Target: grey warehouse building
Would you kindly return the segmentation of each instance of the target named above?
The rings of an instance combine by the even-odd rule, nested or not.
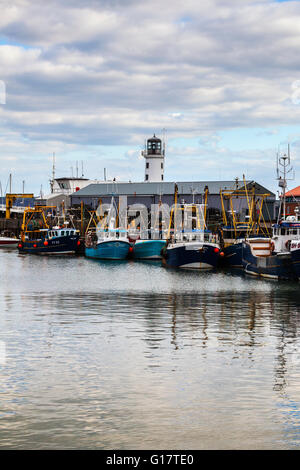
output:
[[[71,201],[71,206],[76,207],[82,203],[91,210],[96,210],[101,200],[101,204],[109,204],[113,196],[117,203],[119,196],[127,196],[127,205],[142,204],[150,210],[152,204],[164,203],[171,207],[174,203],[174,199],[176,184],[178,189],[177,203],[202,203],[204,200],[206,189],[208,190],[207,204],[208,214],[213,213],[221,213],[222,207],[220,192],[238,190],[245,190],[244,182],[236,179],[235,181],[209,181],[175,182],[103,182],[90,184],[74,193],[70,195]],[[257,182],[249,180],[245,182],[248,193],[254,190],[258,201],[260,200],[259,195],[265,194],[269,194],[265,200],[263,213],[266,221],[270,221],[275,220],[277,207],[275,194],[268,190]],[[248,206],[247,199],[236,195],[233,199],[234,210],[242,216],[248,214]],[[230,200],[225,198],[224,201],[224,207],[226,211],[230,211]]]

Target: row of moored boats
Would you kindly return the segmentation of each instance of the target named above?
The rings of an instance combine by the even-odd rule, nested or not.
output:
[[[101,260],[123,260],[128,258],[160,261],[166,267],[202,270],[221,268],[241,268],[248,274],[274,279],[295,280],[300,279],[300,221],[297,214],[293,216],[287,216],[273,225],[271,237],[257,230],[250,233],[248,223],[235,228],[235,237],[232,236],[232,226],[223,226],[221,230],[214,234],[207,230],[205,223],[205,207],[200,204],[181,204],[172,209],[168,231],[149,231],[149,238],[141,239],[141,231],[117,228],[115,219],[110,220],[109,225],[99,223],[92,229],[87,230],[85,240],[81,240],[79,231],[66,222],[59,225],[50,225],[51,216],[49,207],[39,206],[25,210],[21,235],[20,239],[4,236],[0,238],[0,246],[9,247],[17,247],[20,253],[47,255],[58,255],[83,253],[86,257]],[[188,227],[182,222],[187,219],[191,220]]]

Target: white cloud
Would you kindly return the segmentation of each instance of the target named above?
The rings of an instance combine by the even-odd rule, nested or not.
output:
[[[142,2],[134,1],[86,1],[74,0],[64,3],[53,0],[46,3],[39,0],[14,0],[9,4],[1,1],[0,35],[7,43],[0,45],[0,79],[6,82],[7,94],[6,106],[0,106],[0,126],[3,135],[13,132],[5,146],[11,146],[14,138],[18,148],[30,151],[28,142],[44,151],[46,141],[50,152],[58,141],[61,147],[83,152],[88,145],[141,145],[150,133],[166,128],[169,138],[193,138],[199,141],[222,130],[244,127],[266,128],[266,133],[281,126],[299,124],[300,107],[293,97],[292,84],[299,80],[300,6],[298,2],[277,3],[267,0],[206,0],[199,2],[194,0],[163,2],[156,0]],[[221,143],[213,142],[209,146],[216,159],[229,152]],[[192,152],[188,144],[182,152]],[[5,144],[0,152],[4,159]],[[260,154],[259,161],[267,161]]]

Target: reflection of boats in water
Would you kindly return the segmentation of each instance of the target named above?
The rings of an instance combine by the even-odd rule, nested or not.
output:
[[[175,207],[171,211],[169,234],[166,247],[163,251],[163,264],[168,267],[191,269],[210,269],[215,268],[218,264],[220,256],[220,247],[217,241],[217,237],[206,229],[205,220],[205,205],[201,204],[184,204],[177,208],[175,203]],[[188,227],[190,228],[185,228],[185,222]],[[173,225],[173,234],[172,231],[172,223]]]
[[[0,248],[17,248],[19,241],[19,239],[13,234],[7,231],[5,231],[0,234]]]
[[[44,212],[51,212],[54,208],[51,206],[37,206],[34,208],[29,208],[24,211],[23,221],[21,233],[21,239],[18,244],[18,249],[20,253],[40,254],[44,255],[67,254],[73,254],[77,252],[80,244],[78,231],[74,228],[67,226],[58,226],[50,227]]]

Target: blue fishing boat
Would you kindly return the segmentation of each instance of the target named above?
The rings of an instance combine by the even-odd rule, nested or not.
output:
[[[297,240],[292,240],[291,243],[291,249],[290,247],[292,263],[294,272],[297,279],[300,280],[300,241],[299,239]]]
[[[224,255],[223,257],[222,264],[224,267],[237,268],[241,268],[242,266],[242,247],[243,239],[238,239],[231,242],[231,243],[226,246],[224,246],[223,251]]]
[[[161,240],[138,240],[134,242],[133,249],[133,257],[136,259],[149,259],[158,260],[162,258],[162,251],[166,244],[166,240]]]
[[[221,250],[216,236],[206,229],[205,220],[205,214],[204,205],[196,204],[184,204],[171,210],[169,234],[166,247],[163,251],[163,264],[167,267],[202,270],[216,268],[219,262]],[[185,223],[192,224],[186,228]]]
[[[78,252],[80,247],[79,232],[74,228],[66,226],[55,226],[51,228],[48,225],[47,219],[44,212],[54,209],[50,206],[37,206],[34,208],[29,208],[24,211],[23,221],[20,240],[18,244],[18,249],[20,253],[26,253],[44,255],[53,255],[74,254]]]
[[[269,230],[262,216],[264,200],[271,194],[255,194],[254,188],[249,192],[246,182],[244,177],[244,188],[241,189],[221,190],[220,194],[222,209],[223,224],[219,231],[221,247],[224,254],[221,264],[225,267],[234,268],[242,268],[242,253],[243,241],[253,238],[269,237]],[[248,210],[248,215],[239,213],[239,205],[243,200],[247,200]],[[225,200],[230,201],[226,204],[231,208],[226,213],[225,208]]]
[[[279,171],[277,167],[279,186],[283,188],[283,192],[281,202],[283,205],[283,214],[280,220],[281,210],[279,212],[278,222],[272,226],[272,237],[268,239],[254,240],[249,239],[243,243],[242,252],[242,260],[244,269],[246,273],[267,278],[282,280],[294,280],[298,278],[296,270],[297,264],[297,257],[296,248],[294,254],[292,255],[291,247],[292,241],[295,246],[296,240],[300,240],[300,223],[294,215],[286,216],[285,192],[286,184],[286,176],[290,162],[289,151],[287,156],[285,155],[279,159],[277,159],[277,163],[283,166],[283,178],[279,175]]]
[[[123,260],[127,258],[132,251],[132,247],[127,235],[127,231],[116,227],[116,219],[114,209],[114,202],[112,198],[111,206],[108,213],[108,217],[107,221],[98,222],[94,220],[95,213],[91,213],[91,218],[87,228],[85,240],[85,256],[89,258],[93,258],[105,260]],[[93,221],[95,225],[94,229],[89,229],[92,221]]]
[[[100,238],[93,242],[92,237],[88,234],[86,238],[85,252],[85,256],[89,258],[93,258],[107,260],[122,260],[128,257],[129,253],[132,248],[129,240],[121,237],[116,236],[112,236],[109,232],[107,235]]]
[[[252,235],[248,236],[246,232],[244,236],[236,239],[237,240],[233,240],[225,246],[223,247],[222,251],[224,255],[221,259],[221,266],[229,268],[243,268],[243,242],[256,240],[260,240],[264,239],[269,240],[267,236]]]
[[[269,239],[250,239],[244,242],[242,248],[242,261],[245,273],[252,275],[271,279],[282,280],[295,280],[296,277],[292,262],[291,253],[289,249],[289,245],[287,244],[285,249],[276,248],[273,237]],[[281,242],[281,236],[278,236],[277,241]],[[286,239],[288,243],[290,240]]]
[[[216,268],[219,262],[220,254],[220,249],[218,244],[203,241],[191,240],[190,241],[176,242],[172,242],[167,245],[164,257],[164,265],[168,267],[190,269],[211,269]]]

